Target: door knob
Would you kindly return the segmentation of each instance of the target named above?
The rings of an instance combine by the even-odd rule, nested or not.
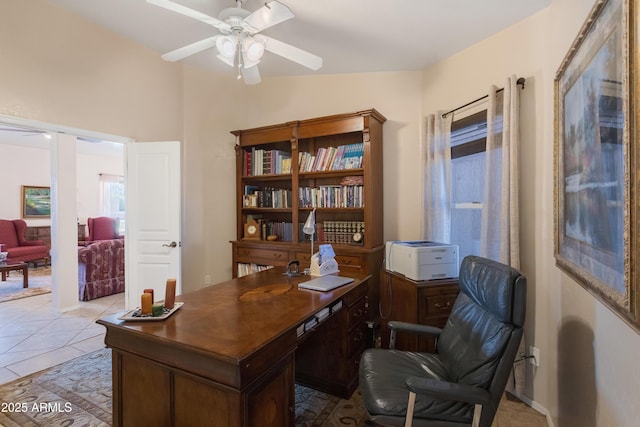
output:
[[[177,247],[177,243],[174,241],[173,241],[169,244],[164,244],[161,246],[166,247],[174,248]]]

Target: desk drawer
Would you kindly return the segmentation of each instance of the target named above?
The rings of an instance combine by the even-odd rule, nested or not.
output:
[[[362,264],[361,257],[357,256],[343,255],[336,255],[334,258],[338,264],[340,268],[349,268],[360,269]],[[296,252],[296,259],[300,262],[301,266],[308,266],[310,263],[310,252]]]
[[[361,261],[361,257],[357,256],[337,255],[336,254],[335,259],[340,267],[356,268],[360,269],[362,264]]]
[[[350,329],[354,327],[359,325],[360,323],[364,325],[364,323],[366,316],[366,302],[364,298],[362,298],[352,306],[348,310],[348,324],[347,328]]]
[[[249,248],[241,247],[237,249],[237,262],[262,264],[267,265],[282,266],[288,263],[288,251],[267,249]]]
[[[367,326],[366,323],[362,323],[348,332],[348,351],[347,353],[350,357],[355,352],[362,349],[365,343],[367,330]]]
[[[442,296],[434,296],[426,298],[424,302],[425,304],[425,315],[435,315],[445,313],[449,314],[458,295],[444,295]]]

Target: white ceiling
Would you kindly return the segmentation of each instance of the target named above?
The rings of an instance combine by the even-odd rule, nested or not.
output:
[[[324,66],[316,72],[267,52],[259,66],[262,77],[319,73],[323,74],[421,70],[478,42],[547,7],[551,0],[278,0],[291,9],[296,17],[263,31],[269,36],[320,56],[324,59]],[[216,29],[206,24],[147,3],[146,0],[49,0],[49,2],[78,14],[161,54],[219,33]],[[222,9],[236,6],[233,0],[173,0],[178,3],[216,18]],[[233,74],[233,70],[216,58],[214,48],[187,58],[183,62]],[[266,0],[246,0],[243,8],[253,11],[261,7]]]
[[[265,53],[259,67],[262,76],[283,76],[319,73],[323,74],[421,70],[498,32],[547,7],[551,0],[404,0],[278,0],[291,9],[296,17],[263,31],[269,36],[321,56],[325,63],[319,71],[312,71],[269,52]],[[208,25],[147,3],[146,0],[47,0],[51,3],[81,16],[157,52],[159,55],[218,33],[216,29]],[[173,0],[178,3],[211,16],[218,17],[220,10],[236,6],[233,0]],[[217,59],[215,49],[210,49],[182,61],[232,75],[234,71]],[[4,131],[0,123],[0,143],[30,144],[48,148],[48,142],[39,134]],[[251,11],[258,10],[267,0],[246,0],[242,6]]]

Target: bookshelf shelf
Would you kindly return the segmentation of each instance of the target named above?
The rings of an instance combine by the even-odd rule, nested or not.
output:
[[[301,270],[309,266],[310,244],[308,237],[302,231],[302,225],[315,205],[317,230],[314,241],[315,245],[332,243],[341,272],[357,271],[373,275],[371,283],[377,283],[384,251],[383,232],[382,127],[386,119],[374,109],[315,118],[232,132],[236,137],[237,239],[232,242],[233,252],[234,277],[239,274],[237,264],[274,265],[285,265],[292,260],[299,260]],[[244,240],[245,225],[251,220],[259,222],[261,228],[279,224],[287,231],[275,241],[267,240],[265,232],[260,240]],[[379,291],[376,287],[370,290],[369,301],[377,307]],[[364,236],[361,242],[352,242],[355,233]],[[277,205],[272,202],[273,197],[278,199]]]

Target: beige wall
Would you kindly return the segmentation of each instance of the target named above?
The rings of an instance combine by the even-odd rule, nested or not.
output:
[[[0,95],[0,114],[7,115],[127,137],[139,140],[174,140],[182,138],[182,82],[181,67],[177,64],[166,63],[154,52],[144,49],[43,0],[30,0],[22,1],[0,0]]]
[[[554,0],[546,10],[424,71],[423,80],[423,110],[427,113],[453,108],[487,93],[488,84],[503,86],[504,77],[513,73],[526,78],[526,89],[521,92],[522,141],[520,186],[522,270],[529,278],[528,312],[525,338],[527,346],[534,345],[541,349],[541,366],[534,371],[527,363],[525,394],[539,408],[547,408],[555,426],[637,426],[640,415],[639,395],[640,375],[635,367],[640,347],[640,336],[555,266],[553,230],[553,81],[557,69],[589,13],[593,2],[570,0]]]
[[[18,136],[18,144],[0,144],[0,159],[10,159],[10,161],[3,161],[0,169],[2,176],[2,185],[0,209],[0,218],[7,219],[14,219],[21,218],[21,187],[25,185],[50,187],[51,183],[51,157],[49,148],[23,146],[19,145],[19,139],[25,137],[28,141],[29,136]],[[77,216],[80,224],[87,224],[87,217],[101,216],[100,203],[100,174],[123,175],[124,163],[123,156],[90,154],[83,150],[77,153],[77,185],[76,189],[77,203]],[[30,218],[25,220],[29,226],[44,225],[50,225],[50,218]],[[92,144],[79,142],[85,146]]]
[[[203,286],[205,276],[210,275],[213,283],[231,277],[230,240],[234,239],[234,141],[231,130],[374,107],[389,119],[384,127],[385,239],[420,238],[420,154],[422,117],[427,113],[453,108],[487,93],[488,84],[502,85],[505,76],[514,74],[528,78],[522,96],[521,222],[522,268],[530,280],[526,342],[541,349],[541,366],[535,372],[528,367],[524,395],[538,407],[548,409],[555,426],[630,426],[640,418],[640,379],[634,361],[640,350],[640,337],[555,266],[553,255],[553,79],[556,69],[588,13],[593,1],[553,0],[550,8],[422,72],[371,73],[350,75],[323,75],[266,79],[258,86],[239,85],[231,75],[216,75],[202,70],[163,62],[157,55],[38,0],[19,1],[0,0],[0,53],[0,113],[145,140],[183,140],[184,210],[183,243],[183,280],[185,291]]]

